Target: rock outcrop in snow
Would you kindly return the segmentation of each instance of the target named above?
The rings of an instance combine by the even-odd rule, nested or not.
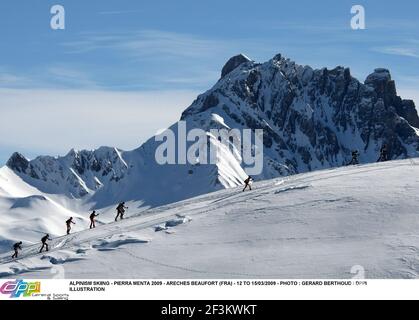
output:
[[[232,71],[242,64],[247,62],[251,62],[251,60],[249,58],[242,54],[239,54],[229,59],[222,69],[221,77],[224,77]]]

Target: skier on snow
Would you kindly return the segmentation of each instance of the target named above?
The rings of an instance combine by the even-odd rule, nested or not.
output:
[[[359,164],[358,155],[359,157],[359,152],[358,150],[354,150],[353,152],[352,150],[352,159],[350,163],[348,164],[351,165],[357,165]]]
[[[380,159],[379,157],[378,162],[383,162],[388,161],[388,154],[387,145],[385,144],[381,147],[380,152]]]
[[[49,234],[47,234],[41,239],[42,245],[42,246],[39,252],[41,253],[43,251],[44,247],[46,247],[46,251],[49,251],[49,247],[47,243],[47,240],[52,240],[49,238]]]
[[[253,180],[251,176],[250,176],[244,181],[245,185],[245,188],[244,186],[243,192],[245,191],[248,186],[250,190],[252,190],[251,185],[251,183]]]
[[[100,215],[95,213],[97,212],[95,211],[93,211],[90,216],[90,221],[91,221],[90,225],[90,229],[95,228],[95,218]]]
[[[125,202],[121,202],[117,207],[116,209],[117,211],[117,215],[115,219],[116,222],[119,216],[120,216],[122,220],[125,212],[125,209],[128,209],[128,207],[125,207]]]
[[[73,222],[73,217],[69,217],[71,218],[66,221],[67,231],[67,235],[69,235],[71,230],[71,224],[75,224],[75,222]]]
[[[19,242],[14,244],[13,247],[14,253],[12,257],[12,259],[17,258],[18,256],[18,251],[21,250],[22,250],[21,244],[22,246],[22,241]]]

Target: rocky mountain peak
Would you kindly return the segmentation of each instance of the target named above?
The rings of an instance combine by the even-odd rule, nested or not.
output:
[[[412,126],[418,128],[419,126],[419,119],[415,105],[412,100],[405,100],[397,95],[396,85],[394,80],[392,80],[391,74],[389,70],[384,68],[376,68],[374,72],[367,77],[365,81],[365,85],[373,88],[378,99],[381,99],[386,107],[390,107],[394,108],[398,115],[403,118]]]
[[[419,155],[419,137],[414,127],[419,127],[419,118],[412,100],[404,100],[397,95],[396,87],[389,70],[382,68],[377,69],[362,83],[352,76],[349,67],[339,66],[330,70],[326,68],[316,69],[299,64],[279,54],[266,63],[253,63],[243,64],[246,60],[242,58],[232,58],[223,69],[230,76],[222,79],[210,90],[200,96],[183,114],[182,119],[194,122],[205,128],[217,127],[216,122],[205,119],[216,113],[222,120],[221,124],[233,128],[264,128],[264,156],[266,163],[260,179],[344,165],[350,160],[351,150],[362,149],[361,162],[376,162],[382,144],[387,143],[391,159],[400,159]],[[239,67],[242,72],[231,72]]]
[[[374,70],[374,72],[369,75],[368,76],[365,81],[365,84],[368,85],[374,85],[378,83],[385,83],[391,81],[391,75],[389,70],[384,68],[378,68]]]
[[[29,164],[29,160],[20,153],[16,152],[10,157],[11,158],[7,161],[6,165],[11,169],[17,172],[23,173],[24,172],[28,169]]]
[[[224,77],[235,69],[242,64],[246,62],[251,62],[252,60],[246,56],[242,54],[237,54],[239,55],[234,56],[227,61],[227,62],[222,69],[222,72],[221,77]]]

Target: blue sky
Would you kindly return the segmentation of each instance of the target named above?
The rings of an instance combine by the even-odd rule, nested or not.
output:
[[[363,80],[375,67],[385,67],[391,70],[402,96],[419,100],[419,5],[417,1],[400,0],[395,4],[379,1],[311,1],[305,0],[283,1],[279,0],[203,1],[179,0],[175,1],[93,0],[59,0],[53,1],[5,0],[0,3],[0,111],[2,115],[0,134],[0,164],[4,163],[12,151],[18,150],[30,157],[46,153],[54,155],[65,153],[70,147],[91,148],[106,144],[129,149],[137,146],[159,129],[177,120],[181,111],[189,105],[197,94],[210,88],[219,78],[221,68],[229,57],[241,52],[258,61],[266,61],[279,52],[300,63],[320,67],[350,66],[353,74]],[[50,7],[55,4],[63,5],[66,11],[66,30],[52,30],[50,26]],[[350,28],[351,6],[362,3],[366,11],[366,30],[355,31]]]

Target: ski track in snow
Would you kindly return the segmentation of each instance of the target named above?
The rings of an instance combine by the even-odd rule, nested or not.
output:
[[[255,183],[252,191],[242,192],[242,187],[220,191],[141,212],[128,218],[89,230],[74,233],[69,236],[58,237],[49,242],[50,252],[39,253],[40,243],[27,247],[20,253],[19,259],[12,261],[9,254],[0,255],[0,278],[8,278],[20,275],[36,275],[48,277],[55,265],[65,265],[72,275],[84,276],[84,271],[77,272],[78,264],[85,266],[84,261],[94,261],[103,255],[122,255],[132,264],[140,261],[147,275],[187,277],[240,277],[261,278],[326,277],[345,278],[350,277],[350,266],[343,255],[357,256],[356,248],[363,252],[359,254],[360,259],[372,265],[368,271],[370,277],[415,278],[419,271],[419,229],[417,234],[407,226],[401,225],[401,230],[393,232],[387,231],[368,230],[369,224],[380,223],[389,217],[396,217],[397,212],[384,212],[382,216],[376,214],[375,209],[370,204],[362,202],[349,192],[345,196],[328,186],[333,179],[340,188],[348,181],[353,185],[359,180],[361,184],[376,183],[368,178],[386,179],[387,174],[409,174],[409,184],[413,186],[414,182],[410,169],[419,166],[415,160],[410,160],[326,170]],[[281,250],[295,249],[284,256],[292,256],[289,261],[285,260],[273,270],[262,266],[260,271],[248,265],[241,267],[233,262],[214,266],[210,261],[207,267],[193,255],[184,261],[171,255],[183,254],[194,247],[212,255],[211,249],[231,252],[233,261],[241,254],[252,261],[258,257],[249,257],[243,248],[255,249],[259,246]],[[315,230],[303,236],[298,233],[292,236],[281,235],[273,236],[258,234],[259,225],[253,227],[252,222],[265,219],[278,226],[278,233],[285,233],[287,225],[299,232],[300,228],[309,228],[313,222],[305,210],[314,210],[312,215],[328,210],[334,211],[345,210],[345,220],[327,219],[336,226],[335,234],[314,232],[323,228],[321,224],[315,226]],[[370,261],[361,248],[344,247],[345,242],[351,244],[366,243],[373,251],[375,246],[379,246],[377,257],[389,264],[382,267],[372,257]],[[188,231],[196,227],[189,224],[200,225],[204,240],[196,241],[188,237]],[[352,207],[364,206],[364,216],[358,213],[352,225],[348,216]],[[312,248],[313,244],[318,244],[319,248],[317,253],[308,252],[301,256],[297,255],[295,248],[303,250],[306,245]],[[204,231],[218,232],[215,226],[220,228],[220,239],[207,240]],[[239,238],[228,239],[230,233],[222,231],[224,223],[234,229],[232,233]],[[344,250],[333,253],[337,260],[333,262],[333,257],[323,257],[323,252],[332,252],[334,247]],[[391,192],[388,198],[395,197],[395,201],[402,201],[398,197],[404,197],[402,192]],[[380,252],[388,249],[396,257],[388,257]],[[152,246],[155,240],[156,253],[151,253],[146,248]],[[142,268],[136,268],[135,277],[142,277]],[[270,264],[276,257],[262,256]],[[385,186],[391,191],[393,182]],[[310,266],[311,260],[316,262],[316,266]],[[350,232],[358,227],[363,230]],[[167,253],[159,257],[160,251]],[[352,265],[356,265],[358,261],[351,261]],[[293,267],[297,260],[302,262]],[[298,216],[302,209],[304,216]],[[241,232],[235,233],[236,226]],[[175,231],[180,227],[180,235]],[[159,225],[164,227],[152,229]]]

